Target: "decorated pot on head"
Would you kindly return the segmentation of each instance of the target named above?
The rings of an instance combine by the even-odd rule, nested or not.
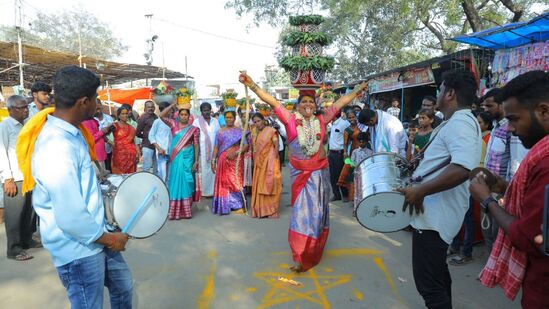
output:
[[[177,95],[177,100],[178,108],[181,109],[190,109],[191,107],[190,100],[191,102],[191,97],[194,93],[192,90],[184,87],[178,90]]]
[[[238,95],[237,93],[232,90],[228,90],[220,95],[222,96],[224,103],[225,107],[231,108],[235,108],[238,104],[236,98]]]
[[[170,84],[165,81],[161,81],[155,88],[151,89],[152,94],[153,96],[153,100],[157,103],[164,102],[173,103],[176,98],[175,94],[177,94],[175,90]]]

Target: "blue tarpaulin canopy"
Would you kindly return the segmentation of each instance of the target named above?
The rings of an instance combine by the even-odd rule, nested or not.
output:
[[[456,37],[449,39],[451,40],[467,44],[474,45],[490,49],[497,49],[510,48],[532,43],[549,40],[549,12],[545,12],[539,16],[534,18],[529,21],[512,23],[461,36]]]

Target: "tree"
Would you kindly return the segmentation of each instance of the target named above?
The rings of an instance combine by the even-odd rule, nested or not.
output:
[[[400,66],[410,64],[443,53],[447,54],[456,51],[458,44],[446,39],[472,31],[477,31],[508,22],[529,18],[528,12],[535,0],[310,0],[305,3],[306,7],[313,7],[331,17],[326,24],[324,30],[332,34],[335,39],[333,47],[337,65],[330,77],[341,80],[348,81]],[[266,23],[272,26],[280,26],[286,21],[288,15],[297,13],[304,5],[304,1],[294,0],[231,0],[226,4],[226,8],[234,9],[237,15],[253,14],[255,24]]]
[[[26,30],[22,29],[22,40],[24,44],[40,47],[45,49],[69,52],[77,54],[82,50],[82,55],[94,57],[107,60],[121,55],[127,48],[119,38],[115,37],[110,29],[108,24],[100,20],[91,13],[79,8],[74,8],[57,13],[48,14],[39,12],[36,17],[30,24],[30,29]],[[0,31],[0,39],[14,42],[17,41],[17,34],[14,27],[1,26]]]

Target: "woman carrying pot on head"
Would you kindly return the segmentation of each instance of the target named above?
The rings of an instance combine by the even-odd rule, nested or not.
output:
[[[187,219],[192,218],[192,204],[200,200],[200,179],[196,176],[199,169],[200,143],[200,129],[190,124],[190,109],[179,108],[177,119],[173,119],[169,116],[176,104],[175,102],[162,111],[159,116],[165,124],[169,126],[171,131],[172,137],[168,153],[170,162],[170,167],[167,184],[169,189],[169,194],[170,202],[168,219],[172,220]]]
[[[262,100],[270,105],[286,128],[288,140],[291,173],[293,181],[291,189],[292,193],[291,201],[293,206],[288,237],[295,265],[290,268],[294,271],[299,272],[306,271],[319,263],[328,237],[329,227],[329,213],[328,208],[331,191],[327,157],[322,144],[326,134],[326,126],[342,108],[353,101],[359,93],[367,87],[366,83],[358,85],[354,91],[342,97],[330,107],[326,109],[322,115],[315,113],[317,109],[315,91],[300,91],[296,112],[292,113],[283,107],[280,102],[258,86],[248,75],[241,73],[240,82],[251,89]]]
[[[226,126],[220,129],[216,136],[212,157],[212,170],[215,176],[212,210],[213,214],[224,215],[232,212],[236,214],[244,214],[246,209],[245,205],[246,201],[244,191],[244,155],[249,148],[247,136],[244,140],[244,147],[240,149],[241,140],[243,136],[241,128],[235,126],[236,114],[234,111],[226,111],[224,115]]]

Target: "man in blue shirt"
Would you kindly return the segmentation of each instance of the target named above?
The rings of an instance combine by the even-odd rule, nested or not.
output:
[[[36,183],[33,193],[33,205],[40,218],[40,227],[44,247],[49,251],[60,278],[67,291],[72,308],[101,308],[103,304],[103,285],[109,289],[111,307],[116,308],[130,308],[132,304],[132,280],[130,271],[120,252],[124,250],[128,238],[128,234],[108,232],[105,226],[105,215],[102,196],[89,153],[87,144],[79,128],[82,121],[92,119],[96,110],[97,87],[101,84],[99,79],[93,72],[74,66],[69,66],[59,69],[54,78],[55,100],[55,111],[47,119],[36,140],[32,157],[32,175]]]

